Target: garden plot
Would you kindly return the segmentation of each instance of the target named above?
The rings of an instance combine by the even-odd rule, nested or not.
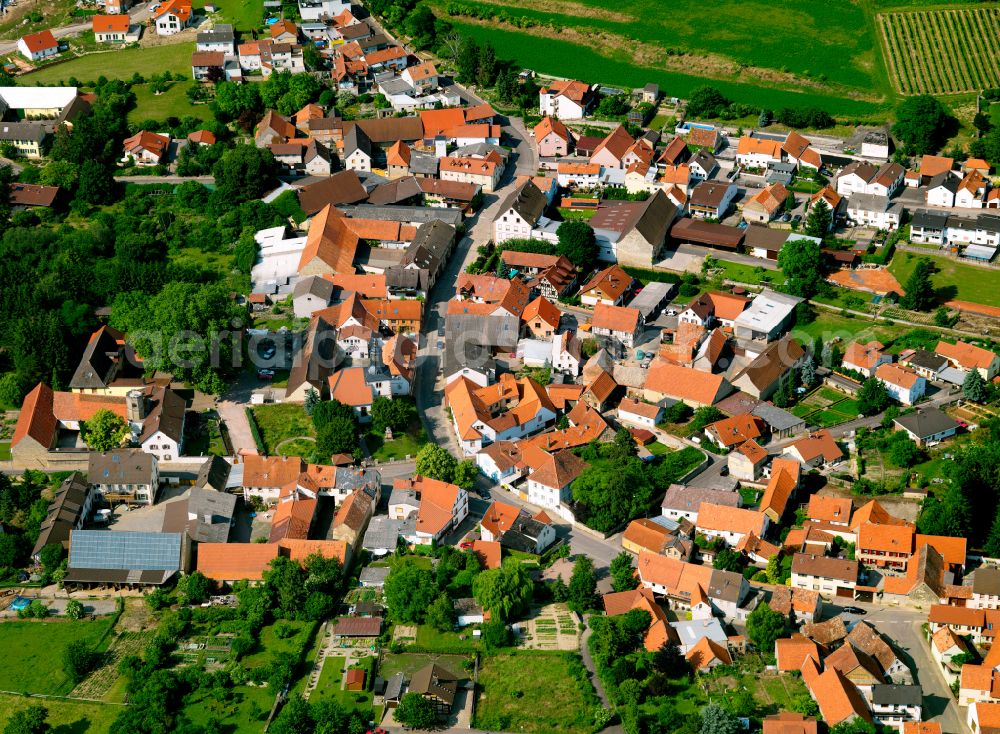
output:
[[[521,632],[521,639],[523,646],[529,649],[573,651],[580,648],[580,636],[576,615],[567,608],[565,604],[556,603],[540,608],[532,617],[517,625]]]
[[[793,414],[804,419],[810,425],[817,425],[821,427],[828,427],[856,419],[858,415],[858,402],[846,394],[827,386],[821,386],[801,399],[791,410]]]
[[[140,655],[149,638],[146,634],[138,632],[123,632],[116,637],[103,657],[101,666],[94,671],[73,689],[69,696],[76,698],[95,699],[104,699],[119,679],[118,666],[122,658],[131,655]]]

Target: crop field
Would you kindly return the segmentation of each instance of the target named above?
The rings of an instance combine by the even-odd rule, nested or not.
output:
[[[885,72],[874,26],[861,3],[822,4],[805,0],[778,0],[772,3],[719,0],[709,3],[686,0],[664,3],[653,0],[630,0],[610,6],[597,0],[512,0],[501,4],[494,0],[430,0],[437,13],[449,17],[458,29],[482,41],[491,40],[502,58],[511,58],[541,73],[635,87],[655,81],[667,95],[685,96],[708,80],[733,100],[774,108],[820,106],[836,114],[863,115],[880,111],[894,94]]]
[[[1000,86],[1000,8],[984,7],[895,12],[877,15],[879,28],[884,40],[889,74],[901,94],[950,94],[967,93]]]

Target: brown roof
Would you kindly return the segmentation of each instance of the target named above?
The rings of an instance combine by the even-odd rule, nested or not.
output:
[[[857,545],[859,551],[873,551],[899,553],[907,555],[913,553],[914,530],[911,526],[893,525],[881,525],[866,523],[859,527]]]
[[[47,29],[36,33],[24,35],[21,39],[31,53],[36,53],[43,50],[58,47],[58,43],[50,30]]]
[[[981,369],[987,369],[998,356],[993,352],[963,341],[959,341],[953,345],[943,341],[939,341],[934,351],[938,354],[966,369],[976,368]]]
[[[370,617],[342,617],[337,619],[332,626],[330,632],[333,636],[356,637],[378,637],[381,632],[381,625],[382,621],[380,617],[374,616]]]
[[[128,14],[118,14],[114,15],[94,15],[92,29],[94,33],[128,33],[130,22],[130,18]]]
[[[630,522],[624,532],[622,539],[638,546],[642,549],[655,553],[661,553],[665,543],[671,533],[665,527],[649,519],[641,518]]]
[[[809,687],[811,692],[819,707],[824,719],[830,727],[851,719],[857,716],[871,723],[872,718],[866,703],[858,688],[835,669],[830,668],[813,679]]]
[[[676,240],[721,247],[729,249],[736,249],[743,240],[745,234],[744,229],[685,217],[677,220],[673,225],[670,231],[672,238]]]
[[[702,502],[699,508],[696,524],[699,530],[709,530],[733,532],[745,534],[754,533],[760,536],[764,534],[766,518],[762,512],[706,502]]]
[[[568,485],[580,475],[589,465],[570,451],[564,450],[554,454],[534,472],[530,475],[530,479],[546,487],[560,489]]]
[[[336,173],[315,183],[307,185],[299,190],[299,202],[302,209],[308,215],[314,215],[328,205],[335,206],[360,202],[367,198],[367,194],[356,172],[351,170],[344,170]]]
[[[225,54],[220,51],[202,51],[193,53],[191,59],[191,63],[193,67],[220,67],[224,65],[225,61]],[[124,16],[115,16],[118,17],[126,17]]]
[[[243,486],[248,488],[259,487],[269,488],[282,487],[296,480],[305,467],[301,457],[267,457],[254,454],[244,457]]]
[[[827,429],[822,429],[794,442],[791,446],[795,448],[804,461],[808,462],[822,455],[825,462],[832,462],[844,456],[842,451]]]
[[[814,640],[819,644],[826,645],[845,639],[848,633],[842,617],[837,616],[823,622],[814,623],[803,625],[802,629],[802,633]]]
[[[932,155],[923,155],[920,164],[920,174],[924,177],[932,177],[951,171],[954,165],[954,160],[951,158]]]
[[[814,718],[791,712],[783,712],[763,718],[763,734],[817,734],[818,721]]]
[[[10,189],[9,200],[11,205],[51,207],[60,191],[60,187],[14,182],[9,185]]]
[[[274,559],[278,557],[280,548],[277,543],[199,543],[197,550],[197,570],[210,579],[221,581],[243,580],[258,581],[263,578],[263,573]]]
[[[745,413],[722,419],[707,426],[706,430],[714,434],[722,445],[727,449],[751,439],[759,438],[762,434],[763,421],[748,413]]]
[[[305,245],[299,263],[299,270],[318,259],[335,273],[355,273],[353,262],[359,243],[359,237],[350,227],[341,212],[329,203],[315,216],[310,224]]]
[[[852,499],[818,494],[810,498],[808,506],[808,518],[816,521],[841,523],[845,525],[849,523],[852,509]]]
[[[819,649],[815,642],[805,636],[795,633],[792,637],[775,640],[775,654],[778,670],[783,671],[800,670],[803,663],[807,657],[811,656],[815,659],[820,659]]]
[[[561,121],[556,118],[552,118],[547,115],[534,127],[534,137],[536,142],[540,141],[550,134],[554,134],[559,137],[568,141],[571,137],[566,127]]]
[[[679,399],[692,401],[700,405],[711,405],[723,396],[726,381],[723,375],[718,375],[672,364],[663,360],[656,359],[648,370],[645,389],[657,393]]]
[[[798,553],[793,556],[792,573],[797,574],[827,578],[847,582],[857,582],[859,563],[855,560],[848,560],[803,553]]]
[[[595,289],[599,290],[603,296],[611,300],[616,300],[633,284],[633,279],[623,269],[616,265],[612,265],[600,271],[587,283],[581,289],[580,293],[583,294]]]
[[[593,328],[607,329],[614,332],[634,333],[639,326],[641,313],[636,309],[627,307],[605,305],[603,302],[595,305],[591,324]]]
[[[489,570],[500,568],[502,563],[502,547],[500,543],[495,541],[475,540],[472,545],[472,550],[479,559],[484,569]]]

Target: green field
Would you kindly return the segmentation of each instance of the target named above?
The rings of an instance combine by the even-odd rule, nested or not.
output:
[[[0,729],[4,728],[12,715],[16,712],[27,708],[32,705],[42,705],[49,711],[47,720],[53,734],[103,734],[109,731],[112,723],[121,710],[120,706],[80,701],[71,701],[55,699],[35,699],[28,697],[5,694],[0,694]]]
[[[661,3],[650,0],[633,0],[610,7],[598,0],[555,1],[513,0],[502,7],[507,16],[534,27],[520,29],[496,19],[476,20],[464,14],[450,17],[456,28],[480,41],[490,40],[502,58],[510,58],[541,73],[633,87],[655,81],[666,95],[686,97],[707,79],[733,100],[770,108],[818,106],[833,114],[859,116],[878,114],[895,95],[883,66],[880,43],[867,5],[851,3],[826,4],[797,0],[747,4],[730,0],[705,3],[689,0]],[[502,10],[495,3],[478,0],[461,0],[459,4],[477,14]],[[447,15],[447,0],[433,0],[436,11]]]
[[[68,643],[75,640],[82,640],[95,647],[104,637],[112,622],[109,617],[92,621],[79,621],[55,620],[42,622],[24,621],[0,621],[0,648],[4,653],[6,664],[0,668],[0,690],[33,693],[63,695],[72,690],[72,685],[63,672],[62,663],[63,651]]]
[[[931,260],[936,270],[932,278],[934,285],[939,288],[953,287],[953,292],[944,292],[945,300],[957,299],[992,306],[1000,307],[1000,271],[965,264],[947,257],[907,253],[897,253],[889,266],[890,271],[903,286],[916,266],[919,258],[926,257]]]
[[[822,386],[806,396],[790,410],[793,414],[804,419],[808,425],[817,425],[821,427],[828,427],[856,419],[859,414],[858,403],[847,394],[826,386]]]
[[[263,0],[215,0],[209,3],[215,5],[218,9],[218,13],[222,20],[232,23],[237,31],[247,31],[261,27],[263,16]]]
[[[593,709],[599,705],[591,684],[585,673],[582,679],[574,676],[582,667],[578,656],[570,653],[519,652],[508,654],[496,654],[482,659],[478,681],[480,689],[473,726],[477,728],[544,734],[553,732],[590,733],[593,729]]]
[[[83,83],[96,80],[101,74],[108,78],[129,79],[137,72],[145,76],[168,70],[188,77],[191,73],[191,63],[192,45],[184,43],[143,48],[118,49],[104,53],[89,54],[58,65],[47,67],[20,77],[20,84],[27,85],[43,83],[50,84],[65,82],[74,76]]]
[[[412,426],[403,434],[394,434],[394,439],[388,442],[384,442],[384,434],[377,434],[371,432],[365,436],[366,443],[373,458],[378,461],[388,461],[402,459],[407,456],[415,457],[420,448],[428,442],[425,430],[419,422]]]
[[[148,119],[159,120],[164,120],[169,117],[181,118],[191,116],[204,120],[211,118],[211,112],[207,104],[195,105],[190,102],[186,93],[195,82],[172,82],[166,91],[158,95],[153,94],[149,85],[136,85],[131,88],[136,97],[136,107],[128,113],[129,122],[137,123]]]
[[[281,442],[289,438],[308,437],[315,437],[315,429],[310,418],[305,412],[302,405],[291,403],[283,404],[267,404],[254,406],[252,410],[259,428],[262,440],[266,451],[271,454]]]
[[[810,343],[820,336],[824,344],[831,343],[840,338],[844,345],[856,339],[868,340],[873,338],[884,343],[889,343],[892,339],[909,330],[909,327],[886,324],[880,321],[876,322],[869,318],[857,317],[853,318],[824,310],[817,309],[817,315],[814,321],[804,326],[795,325],[790,334],[804,343]]]

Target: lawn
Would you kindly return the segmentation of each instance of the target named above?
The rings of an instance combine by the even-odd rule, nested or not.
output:
[[[208,106],[203,104],[199,105],[192,104],[187,97],[187,90],[193,86],[194,82],[171,82],[167,90],[158,95],[154,95],[149,84],[132,86],[132,90],[136,96],[136,107],[128,113],[128,121],[135,124],[149,119],[161,121],[169,117],[182,118],[188,116],[194,117],[204,120],[211,116],[211,112]]]
[[[383,657],[379,672],[379,676],[387,680],[395,674],[402,672],[407,680],[411,679],[414,673],[431,663],[436,663],[460,678],[468,674],[464,664],[472,660],[469,656],[459,655],[435,655],[419,653],[387,653]]]
[[[806,420],[807,424],[828,427],[856,419],[859,413],[858,402],[846,394],[826,386],[822,386],[802,398],[791,410],[793,414]]]
[[[203,726],[213,722],[218,728],[212,730],[234,734],[261,734],[276,694],[267,687],[261,687],[240,685],[233,688],[231,698],[224,701],[217,700],[209,688],[185,700],[184,715],[194,724]]]
[[[719,259],[716,259],[714,268],[710,272],[711,277],[716,277],[716,271],[721,271],[721,278],[729,280],[754,285],[763,283],[783,282],[784,278],[780,271],[766,269],[762,266],[751,266]]]
[[[262,628],[259,637],[259,646],[254,653],[243,658],[241,662],[243,668],[250,669],[267,664],[273,654],[280,653],[289,653],[297,656],[310,641],[313,624],[309,622],[284,621]],[[287,637],[279,637],[277,633],[282,628],[292,629],[295,633]]]
[[[9,441],[0,442],[0,461],[10,461],[12,458],[11,449],[11,445]]]
[[[461,631],[455,631],[441,632],[426,623],[418,627],[417,631],[416,646],[423,650],[432,652],[451,653],[467,650],[471,653],[477,649],[477,645],[473,637],[471,627]]]
[[[0,621],[0,650],[4,651],[5,663],[0,670],[0,690],[59,695],[68,693],[73,687],[62,670],[62,654],[69,642],[79,639],[94,647],[103,640],[112,623],[109,618],[100,618],[94,621],[82,621],[54,620],[42,622],[20,621]]]
[[[483,657],[479,671],[479,693],[473,727],[481,729],[544,733],[555,732],[593,732],[593,711],[599,705],[589,678],[575,653],[520,652]]]
[[[300,404],[284,403],[286,404],[267,404],[254,406],[252,410],[259,428],[265,451],[270,454],[274,452],[276,447],[285,439],[303,437],[315,437],[315,429],[310,418]]]
[[[645,447],[650,454],[657,456],[671,452],[673,450],[658,441],[655,441],[645,446]]]
[[[110,730],[112,723],[121,711],[121,706],[79,701],[71,701],[56,699],[36,699],[8,694],[0,694],[0,730],[4,729],[11,716],[16,712],[27,708],[32,705],[43,705],[48,711],[48,723],[53,734],[103,734]]]
[[[491,20],[484,22],[457,15],[450,18],[459,32],[494,43],[499,57],[510,58],[541,73],[635,88],[654,81],[668,94],[687,98],[696,87],[710,83],[732,100],[772,108],[817,106],[833,114],[860,116],[884,113],[885,99],[894,94],[882,67],[878,41],[861,5],[830,6],[801,0],[781,0],[777,5],[755,6],[748,14],[746,5],[732,0],[708,4],[685,0],[665,4],[650,0],[632,0],[610,8],[596,0],[541,2],[537,0],[516,0],[506,5],[509,13],[536,22],[535,27],[522,30]],[[491,7],[488,3],[466,0],[459,4],[480,11]],[[433,0],[434,9],[447,16],[445,0]],[[738,25],[717,22],[718,17],[740,17]],[[600,34],[600,43],[592,42]]]
[[[343,656],[328,656],[324,661],[319,680],[311,696],[315,698],[338,697],[342,691],[341,687],[344,668],[346,660]]]
[[[816,319],[808,324],[794,327],[791,332],[792,336],[807,344],[820,337],[824,344],[834,343],[839,337],[843,346],[857,339],[865,341],[876,339],[884,343],[888,343],[909,329],[909,327],[877,321],[871,318],[849,316],[824,310],[817,309]]]
[[[914,270],[919,259],[925,257],[933,263],[936,271],[932,276],[932,281],[937,288],[945,290],[945,300],[956,299],[1000,307],[1000,271],[968,265],[946,257],[905,253],[897,253],[890,264],[889,270],[903,286]]]
[[[231,22],[237,31],[247,31],[261,27],[264,16],[263,0],[216,0],[210,3],[217,7],[220,22]]]
[[[185,448],[187,455],[195,456],[204,455],[227,456],[227,451],[219,427],[219,420],[214,411],[206,411],[199,415],[199,421],[189,420],[185,422]]]
[[[428,442],[425,430],[418,421],[402,434],[395,434],[392,440],[388,442],[384,441],[384,435],[371,432],[366,435],[365,440],[373,459],[383,462],[417,456],[417,452]]]
[[[108,78],[129,79],[137,72],[145,76],[168,70],[186,77],[190,75],[192,46],[188,43],[142,48],[117,49],[106,53],[89,54],[59,65],[47,67],[20,77],[24,85],[49,84],[65,82],[74,76],[83,83],[95,81],[101,74]]]

